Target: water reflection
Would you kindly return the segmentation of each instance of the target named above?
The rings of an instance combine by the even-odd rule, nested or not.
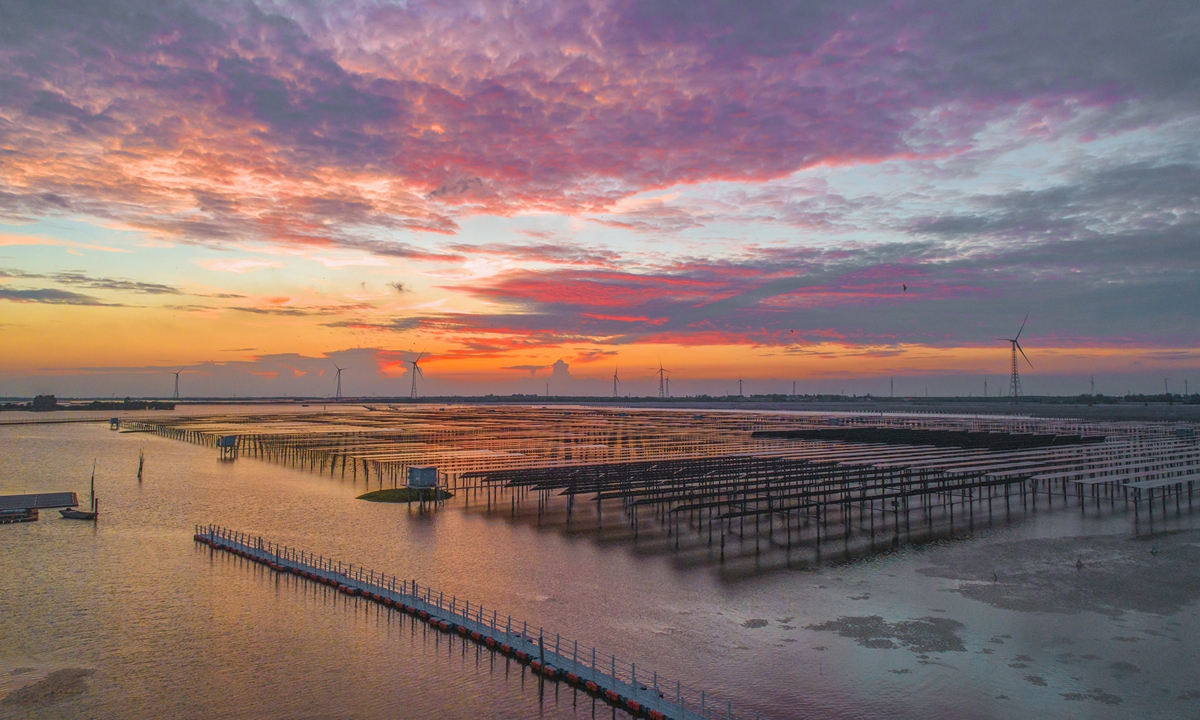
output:
[[[215,451],[144,435],[117,435],[98,425],[1,428],[0,492],[84,490],[93,457],[98,458],[97,490],[107,510],[95,526],[46,516],[37,523],[0,527],[0,675],[13,687],[17,668],[96,670],[84,680],[87,691],[36,708],[0,705],[0,717],[591,717],[590,698],[537,682],[520,668],[458,640],[420,628],[404,617],[262,569],[214,554],[190,539],[193,524],[213,522],[262,534],[280,542],[414,578],[593,643],[672,677],[688,678],[769,717],[1192,716],[1200,702],[1187,693],[1200,684],[1193,658],[1197,648],[1197,596],[1190,580],[1173,576],[1198,542],[1194,515],[1155,514],[1152,543],[1162,542],[1163,556],[1128,551],[1128,543],[1147,543],[1133,534],[1132,517],[1077,508],[984,525],[978,518],[971,541],[903,545],[887,554],[826,566],[793,548],[714,563],[708,544],[685,532],[680,546],[642,528],[635,543],[615,518],[612,527],[596,530],[553,514],[513,518],[459,501],[428,515],[353,499],[361,484],[243,459],[219,463]],[[1162,580],[1172,582],[1178,608],[1139,609],[1128,596],[1120,606],[1070,612],[1013,609],[971,588],[986,588],[998,560],[1049,567],[1075,578],[1075,558],[1094,545],[1095,559],[1087,562],[1121,573],[1121,563],[1144,557],[1155,561],[1176,552]],[[892,639],[811,628],[851,618],[880,617],[892,635],[922,618],[948,618],[964,650],[937,648],[920,652]],[[138,448],[146,448],[145,481],[135,482]],[[1138,534],[1152,532],[1144,515]]]

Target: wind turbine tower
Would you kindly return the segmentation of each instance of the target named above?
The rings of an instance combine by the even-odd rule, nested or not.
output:
[[[620,382],[618,375],[618,369],[620,368],[614,367],[613,384],[613,396],[614,398],[618,397],[618,386]]]
[[[416,382],[418,375],[423,377],[423,374],[418,363],[425,353],[421,352],[415,359],[407,361],[411,366],[412,370],[412,380],[410,397],[413,401],[417,399],[417,393]]]
[[[662,366],[661,359],[660,364],[657,369],[657,373],[659,377],[659,398],[666,398],[666,387],[665,380],[667,370]]]
[[[738,380],[739,392],[739,396],[744,396],[743,393],[743,381],[740,375]]]
[[[186,368],[181,368],[180,370],[173,373],[175,377],[174,380],[174,391],[173,398],[177,400],[180,398],[180,393],[179,384],[180,374]]]
[[[341,368],[334,363],[334,367],[336,368],[336,382],[335,399],[340,399],[343,397],[342,393],[341,378],[343,370],[344,370],[349,368]]]
[[[1019,337],[1028,319],[1027,315],[1014,338],[1002,339],[1011,343],[1011,373],[1009,394],[1014,400],[1022,395],[1020,380],[1019,376],[1017,355],[1018,350],[1032,370],[1032,365],[1019,343]]]

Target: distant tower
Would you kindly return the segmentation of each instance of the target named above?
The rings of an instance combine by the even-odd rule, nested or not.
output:
[[[342,372],[347,368],[341,368],[334,363],[334,367],[336,368],[336,380],[335,399],[340,399],[343,397],[342,392],[341,380]]]
[[[890,393],[890,397],[894,397],[894,376],[893,376],[889,378]]]
[[[1022,391],[1019,377],[1017,356],[1018,350],[1032,369],[1032,365],[1025,354],[1019,343],[1019,337],[1028,319],[1027,315],[1015,337],[1005,340],[1011,343],[1011,375],[1010,380],[1009,395],[1014,401],[1022,395]]]
[[[796,394],[796,381],[793,381],[792,396],[794,397]]]
[[[988,397],[988,388],[987,377],[985,376],[983,380],[983,393],[984,397]]]
[[[416,381],[418,376],[423,377],[423,372],[418,364],[420,360],[426,352],[422,351],[412,360],[406,361],[411,367],[412,372],[410,398],[412,401],[418,398]]]
[[[180,394],[179,383],[180,375],[183,369],[182,369],[173,373],[175,377],[174,380],[174,389],[173,398],[177,400],[180,398]]]
[[[1012,342],[1012,350],[1009,395],[1014,399],[1021,396],[1022,392],[1019,375],[1017,357],[1016,341]]]
[[[743,381],[741,377],[739,376],[738,384],[739,388],[739,396],[744,396],[743,393]]]
[[[1090,394],[1095,397],[1094,375],[1093,373],[1090,378]]]

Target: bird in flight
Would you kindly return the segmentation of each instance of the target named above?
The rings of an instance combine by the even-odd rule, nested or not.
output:
[[[905,292],[907,291],[907,285],[902,283],[902,287]]]

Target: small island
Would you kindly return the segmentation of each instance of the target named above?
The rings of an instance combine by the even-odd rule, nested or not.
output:
[[[453,497],[454,493],[440,488],[436,489],[430,488],[408,488],[387,489],[370,492],[359,496],[356,498],[373,502],[400,503],[419,502],[423,501],[430,502],[435,500],[435,492],[437,501],[444,501]]]

